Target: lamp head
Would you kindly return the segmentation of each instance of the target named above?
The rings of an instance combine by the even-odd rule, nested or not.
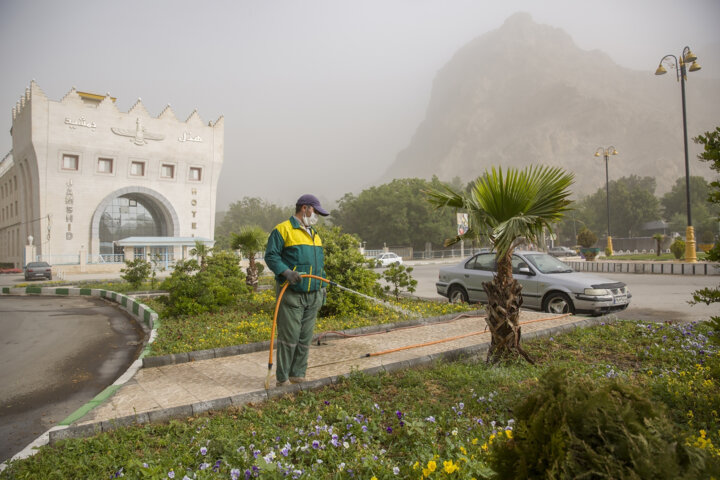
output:
[[[612,155],[618,155],[618,151],[613,147],[613,149],[612,149],[613,151],[609,154]]]
[[[660,63],[655,73],[655,75],[662,75],[666,73],[667,73],[667,71],[662,64],[663,63]]]
[[[701,66],[695,61],[693,61],[689,69],[690,73],[691,72],[697,71],[701,69]]]
[[[693,54],[689,48],[687,48],[684,54],[684,62],[687,63],[693,62],[697,60],[697,56]]]
[[[599,151],[596,151],[594,154],[595,157],[600,157],[600,155]]]

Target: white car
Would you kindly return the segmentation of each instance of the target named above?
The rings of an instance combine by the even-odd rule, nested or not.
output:
[[[625,283],[615,281],[592,274],[576,272],[566,264],[554,257],[545,253],[528,251],[515,251],[512,256],[512,275],[522,286],[523,306],[552,313],[584,313],[599,314],[627,309],[632,297]],[[487,303],[487,296],[482,284],[491,281],[496,273],[496,262],[495,253],[479,253],[456,265],[439,269],[439,277],[436,285],[437,293],[448,298],[450,302]]]
[[[392,252],[387,252],[389,253],[384,253],[376,257],[376,264],[382,267],[386,267],[392,264],[396,264],[400,265],[403,263],[402,259],[403,258]]]

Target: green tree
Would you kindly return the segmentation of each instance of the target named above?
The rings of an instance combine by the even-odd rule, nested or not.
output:
[[[239,234],[233,233],[231,239],[231,248],[234,250],[240,250],[243,256],[248,259],[249,265],[247,269],[246,284],[255,291],[257,290],[259,272],[255,257],[258,253],[264,251],[268,237],[268,233],[258,226],[246,226],[242,227]]]
[[[697,239],[707,237],[707,231],[712,235],[716,233],[718,226],[717,221],[720,216],[720,205],[708,201],[712,194],[710,185],[704,177],[698,176],[690,176],[691,209],[693,224],[695,228]],[[687,222],[686,182],[684,176],[677,179],[671,190],[664,195],[660,200],[665,218],[670,224],[671,231],[684,232]]]
[[[416,249],[424,249],[426,242],[439,244],[455,230],[456,220],[453,211],[441,212],[433,209],[425,200],[423,191],[433,188],[440,188],[442,184],[435,178],[431,181],[416,178],[396,179],[389,183],[364,190],[358,195],[347,194],[339,201],[338,208],[331,212],[334,224],[342,227],[345,232],[358,235],[371,248],[379,248],[384,245],[405,246],[411,245]]]
[[[139,288],[141,284],[147,280],[152,270],[152,266],[149,262],[142,258],[137,258],[131,261],[125,261],[125,267],[121,269],[122,274],[121,278],[126,281],[135,289]]]
[[[395,263],[390,265],[383,273],[382,276],[387,283],[384,288],[385,291],[394,295],[396,299],[399,299],[400,293],[405,290],[412,294],[416,290],[417,282],[412,276],[413,267],[407,267],[403,265]]]
[[[189,250],[189,255],[196,256],[199,260],[200,270],[205,270],[206,266],[206,259],[210,254],[212,252],[213,248],[200,241],[195,240],[195,246]]]
[[[704,151],[697,157],[702,161],[710,162],[710,168],[716,172],[720,173],[720,127],[716,127],[714,131],[708,132],[695,138],[695,142],[704,146]],[[720,286],[713,288],[705,288],[693,292],[693,301],[690,303],[704,303],[708,305],[712,303],[720,303]],[[720,177],[713,180],[709,185],[710,188],[707,197],[707,202],[715,207],[720,207]],[[715,333],[710,339],[715,343],[720,345],[720,316],[712,316],[710,322]],[[720,262],[720,239],[717,239],[713,248],[708,252],[707,259],[714,262]],[[720,221],[720,214],[715,218]]]
[[[506,355],[520,354],[528,361],[533,362],[520,345],[519,310],[522,304],[521,285],[513,278],[511,259],[514,248],[523,239],[536,244],[546,228],[552,232],[552,225],[560,220],[569,207],[570,186],[573,181],[573,175],[555,167],[533,166],[520,170],[509,168],[504,175],[501,168],[493,169],[477,179],[471,193],[458,192],[449,187],[428,191],[429,201],[438,208],[448,207],[468,212],[471,218],[470,230],[463,235],[446,240],[446,244],[456,243],[464,237],[473,238],[479,235],[488,236],[497,253],[497,272],[492,281],[483,283],[488,300],[486,321],[492,336],[487,360],[497,361]]]
[[[375,297],[381,295],[382,291],[378,281],[379,275],[370,269],[367,260],[359,251],[360,243],[358,237],[342,232],[341,227],[333,227],[319,226],[318,231],[323,243],[326,278],[344,287]],[[334,289],[327,297],[326,303],[321,310],[321,316],[331,316],[356,315],[370,311],[371,304],[365,298],[340,290]]]
[[[242,199],[230,205],[228,211],[224,212],[216,227],[215,232],[216,246],[221,249],[230,247],[233,232],[239,232],[243,226],[257,226],[265,231],[269,232],[279,223],[289,218],[294,212],[294,206],[282,207],[257,197],[243,197]]]
[[[644,223],[661,219],[659,202],[655,195],[656,183],[654,177],[640,177],[636,175],[633,175],[609,182],[610,208],[610,234],[617,237],[638,236]],[[577,207],[577,216],[591,231],[607,233],[607,214],[606,191],[605,187],[601,187],[594,193],[580,200]]]

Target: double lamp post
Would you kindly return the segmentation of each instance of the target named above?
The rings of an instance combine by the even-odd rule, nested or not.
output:
[[[613,255],[613,248],[610,230],[610,215],[609,192],[608,160],[610,155],[618,155],[618,153],[614,146],[604,148],[599,146],[594,155],[596,157],[604,156],[606,169],[606,194],[607,216],[607,241],[606,250],[608,255]]]
[[[686,230],[685,262],[697,263],[695,233],[692,225],[690,195],[690,185],[688,143],[686,112],[686,107],[685,86],[687,71],[692,72],[702,69],[697,62],[697,57],[693,54],[688,46],[683,49],[682,54],[679,58],[671,54],[665,55],[661,60],[655,74],[660,76],[668,72],[663,64],[676,70],[677,80],[681,85],[684,144],[685,166],[686,188],[687,224]],[[690,68],[686,70],[686,63],[691,63]]]

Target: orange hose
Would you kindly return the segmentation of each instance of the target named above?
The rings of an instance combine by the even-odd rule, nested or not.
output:
[[[447,342],[479,334],[487,333],[487,328],[482,331],[478,331],[453,337],[417,344],[376,352],[366,354],[365,357],[369,357],[382,355],[395,352],[414,348],[418,348],[435,344]],[[563,318],[572,314],[567,313],[556,317],[544,317],[539,319],[524,321],[526,322],[519,322],[519,325],[524,325],[536,322],[562,318]]]
[[[273,365],[272,360],[274,339],[276,330],[277,318],[281,301],[284,294],[289,284],[287,281],[286,281],[278,295],[273,318],[273,322],[271,330],[270,345],[269,353],[268,372],[265,384],[266,389],[269,389],[270,373]],[[328,283],[332,283],[330,280],[313,274],[300,274],[301,277],[308,278],[313,278]]]

